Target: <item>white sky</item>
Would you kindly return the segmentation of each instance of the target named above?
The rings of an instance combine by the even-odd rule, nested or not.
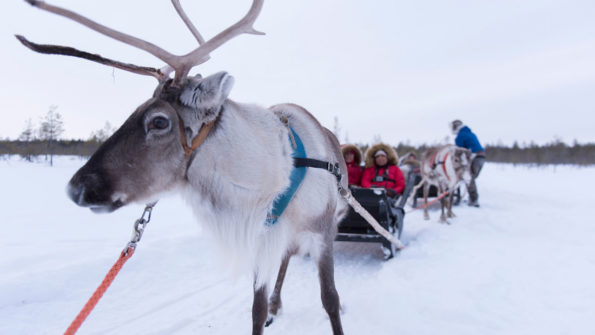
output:
[[[236,101],[257,103],[266,106],[286,102],[298,103],[306,108],[331,130],[336,116],[342,129],[340,140],[368,143],[379,137],[388,142],[436,143],[449,135],[446,123],[459,117],[476,132],[483,143],[548,142],[556,137],[566,141],[595,142],[595,1],[587,0],[411,1],[293,0],[267,1],[255,25],[265,36],[243,35],[227,43],[212,54],[212,59],[194,70],[206,75],[225,69],[237,79],[230,97]],[[65,138],[85,138],[108,122],[119,126],[134,109],[151,95],[156,83],[153,78],[136,75],[71,57],[41,55],[26,49],[12,36],[18,33],[37,43],[67,45],[115,59],[160,68],[164,63],[144,52],[105,37],[62,17],[38,10],[19,0],[5,0],[0,3],[0,60],[6,75],[0,95],[0,137],[16,138],[30,116],[35,123],[54,104],[65,119]],[[111,27],[150,41],[174,53],[184,54],[196,46],[193,38],[177,16],[170,1],[114,1],[52,0],[51,4],[67,7]],[[203,35],[209,38],[242,17],[250,6],[250,0],[183,1],[182,4]]]

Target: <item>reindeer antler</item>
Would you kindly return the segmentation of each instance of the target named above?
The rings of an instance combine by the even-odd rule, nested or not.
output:
[[[31,42],[21,35],[14,35],[23,45],[32,50],[40,53],[49,54],[56,54],[77,57],[87,59],[102,64],[129,71],[137,74],[154,76],[160,81],[167,77],[168,73],[162,70],[150,67],[138,66],[133,64],[125,63],[103,57],[97,54],[93,54],[70,47],[54,45],[42,45]]]
[[[48,4],[43,1],[33,0],[24,0],[31,5],[49,12],[68,18],[102,34],[145,51],[164,61],[175,73],[173,84],[177,86],[181,85],[192,68],[207,61],[210,57],[211,52],[231,39],[244,33],[263,35],[252,27],[254,23],[260,13],[264,0],[254,0],[247,14],[240,20],[206,42],[184,12],[178,0],[171,0],[174,7],[181,18],[198,42],[200,46],[185,55],[175,55],[149,42],[107,27],[69,10]],[[25,45],[36,52],[59,54],[80,57],[140,74],[151,75],[161,80],[167,77],[169,71],[143,67],[111,60],[69,47],[50,45],[40,45],[30,42],[23,37],[16,37]]]

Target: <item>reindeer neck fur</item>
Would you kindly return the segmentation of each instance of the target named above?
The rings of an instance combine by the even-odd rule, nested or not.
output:
[[[203,225],[217,238],[225,252],[236,251],[234,255],[225,255],[227,260],[237,266],[242,264],[255,266],[257,258],[266,257],[267,253],[277,257],[284,251],[270,250],[287,248],[286,230],[282,226],[267,228],[264,224],[267,213],[271,210],[273,199],[289,185],[289,177],[292,167],[291,149],[288,139],[288,129],[277,116],[268,110],[254,105],[241,104],[226,99],[216,124],[211,133],[205,141],[196,151],[195,156],[187,172],[186,199]],[[276,259],[267,269],[258,269],[257,272],[274,272],[278,263]]]

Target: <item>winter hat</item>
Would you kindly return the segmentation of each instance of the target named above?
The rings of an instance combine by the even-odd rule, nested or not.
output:
[[[385,143],[377,143],[368,148],[365,155],[365,167],[367,168],[375,166],[375,156],[378,151],[382,151],[386,153],[386,156],[388,161],[388,165],[398,165],[398,156],[393,147]]]
[[[385,151],[380,149],[381,150],[376,151],[374,155],[374,157],[376,157],[380,155],[388,156],[387,155]]]
[[[452,133],[455,135],[457,135],[461,128],[463,128],[464,125],[461,120],[455,120],[450,123]]]
[[[348,152],[352,152],[355,154],[354,161],[355,164],[358,165],[361,163],[362,158],[362,154],[360,150],[356,145],[350,144],[342,144],[341,147],[342,153],[344,157]]]

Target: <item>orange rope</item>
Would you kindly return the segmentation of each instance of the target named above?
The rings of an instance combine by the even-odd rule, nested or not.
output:
[[[414,208],[410,211],[406,213],[409,213],[415,210],[422,209],[429,206],[438,201],[448,194],[449,194],[449,191],[446,191],[431,201],[428,202],[423,205]]]
[[[106,275],[102,282],[85,305],[71,324],[64,334],[65,335],[74,335],[76,332],[94,308],[105,292],[111,284],[124,264],[133,254],[135,249],[132,247],[127,247],[121,254],[119,258]]]

